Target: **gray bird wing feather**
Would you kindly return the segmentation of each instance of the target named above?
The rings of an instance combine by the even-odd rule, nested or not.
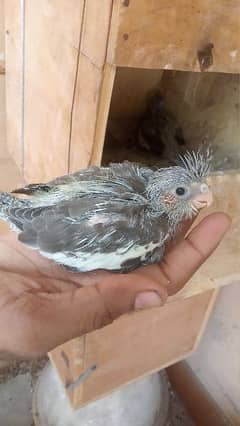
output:
[[[143,183],[142,181],[147,179],[153,172],[151,169],[143,166],[125,161],[124,163],[119,164],[117,163],[108,165],[110,167],[98,167],[96,166],[81,170],[75,173],[59,177],[45,184],[40,183],[36,184],[31,184],[24,187],[16,189],[11,192],[18,194],[24,194],[38,197],[42,195],[46,201],[46,193],[64,191],[64,187],[75,186],[74,191],[78,190],[79,193],[100,192],[100,186],[104,189],[110,188],[112,184],[116,184],[120,187],[126,187],[129,189],[139,190],[139,183]]]
[[[165,220],[150,220],[146,212],[147,208],[146,203],[142,197],[129,200],[130,196],[125,198],[117,199],[112,200],[100,197],[92,198],[83,197],[83,198],[61,203],[53,207],[29,208],[10,208],[8,212],[10,220],[22,231],[19,235],[19,240],[43,252],[54,253],[59,252],[72,253],[80,251],[93,253],[99,251],[103,253],[113,252],[120,249],[127,250],[135,244],[140,245],[148,244],[152,242],[164,241],[164,236],[167,232],[167,224]]]

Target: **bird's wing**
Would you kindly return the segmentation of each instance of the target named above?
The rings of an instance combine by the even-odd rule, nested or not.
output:
[[[141,255],[149,244],[151,250],[152,244],[159,245],[160,240],[164,241],[164,227],[158,223],[154,225],[150,222],[146,213],[146,204],[143,199],[130,200],[116,199],[113,201],[96,198],[96,200],[85,198],[72,200],[53,207],[31,208],[10,208],[8,214],[11,221],[18,226],[21,231],[18,237],[20,241],[37,249],[45,253],[70,253],[71,255],[102,253],[108,254],[111,253],[125,254],[129,250],[134,247],[134,254],[137,258],[138,247]]]
[[[16,194],[24,194],[34,196],[34,195],[39,196],[39,194],[43,194],[43,195],[52,191],[64,191],[64,187],[70,187],[74,188],[73,192],[79,193],[79,189],[83,193],[94,193],[108,190],[112,185],[116,190],[116,187],[121,188],[126,187],[128,190],[139,191],[150,175],[154,172],[150,169],[134,163],[125,162],[120,164],[112,164],[108,167],[91,167],[72,174],[59,177],[45,184],[40,183],[38,184],[31,184],[13,191],[12,192]]]

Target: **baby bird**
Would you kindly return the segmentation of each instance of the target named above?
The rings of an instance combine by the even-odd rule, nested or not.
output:
[[[208,150],[196,152],[188,152],[179,159],[178,165],[153,171],[149,168],[133,163],[112,164],[108,167],[91,167],[74,174],[61,177],[46,184],[32,184],[12,192],[16,194],[24,194],[29,197],[23,199],[7,193],[0,193],[0,217],[9,223],[18,234],[19,241],[37,250],[44,256],[73,271],[89,271],[101,269],[125,273],[141,266],[158,262],[162,259],[167,242],[173,239],[182,221],[197,214],[200,209],[210,204],[212,200],[212,193],[206,181],[210,169],[211,157]]]

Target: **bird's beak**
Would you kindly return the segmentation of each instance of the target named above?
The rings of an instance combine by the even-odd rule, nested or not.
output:
[[[212,204],[213,200],[213,196],[212,192],[209,188],[204,185],[204,191],[199,193],[193,198],[192,203],[192,207],[197,210],[199,211],[201,209],[205,207],[208,207]]]

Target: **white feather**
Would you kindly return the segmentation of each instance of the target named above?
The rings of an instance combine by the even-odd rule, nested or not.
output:
[[[128,249],[128,247],[124,246],[114,252],[107,253],[103,253],[99,252],[95,253],[78,252],[77,257],[69,256],[62,252],[54,253],[41,252],[42,255],[58,263],[69,267],[78,269],[80,271],[85,272],[90,270],[105,269],[112,270],[116,270],[121,269],[122,263],[132,258],[140,257],[143,262],[147,254],[151,252],[156,248],[163,245],[165,239],[169,237],[167,236],[156,243],[150,243],[147,245],[135,245]]]

